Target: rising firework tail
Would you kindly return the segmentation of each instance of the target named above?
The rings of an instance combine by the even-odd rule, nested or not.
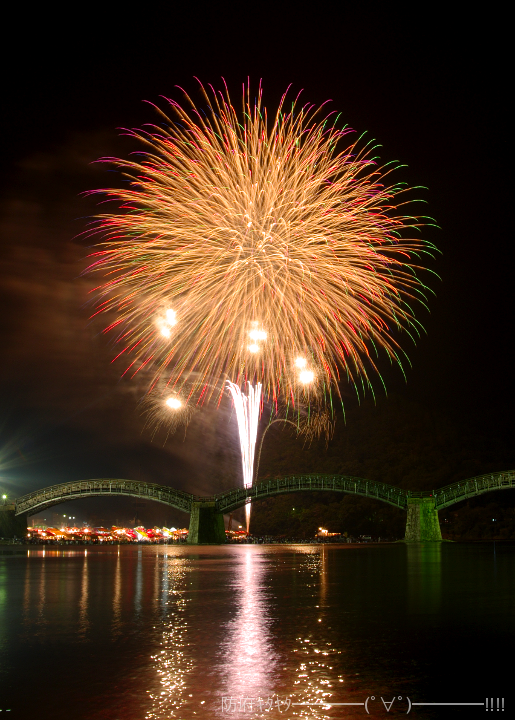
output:
[[[247,394],[243,393],[237,384],[228,381],[227,385],[232,398],[236,413],[239,432],[242,461],[243,479],[244,488],[249,488],[253,485],[255,448],[259,421],[261,411],[261,399],[262,387],[260,382],[255,385],[249,384],[247,388]],[[245,506],[247,534],[249,532],[251,509],[251,505],[249,501]]]
[[[396,337],[400,329],[414,336],[421,330],[412,306],[416,300],[424,304],[429,290],[418,276],[424,255],[433,255],[434,247],[419,236],[419,229],[431,221],[406,213],[408,187],[400,183],[389,183],[394,164],[379,166],[373,145],[360,139],[350,143],[351,129],[337,127],[337,114],[283,97],[276,113],[269,119],[260,88],[254,101],[249,87],[244,88],[242,112],[235,110],[226,88],[222,93],[201,85],[202,103],[198,108],[187,94],[184,108],[172,99],[167,101],[172,118],[160,110],[163,124],[127,132],[147,148],[139,160],[102,159],[120,169],[130,181],[122,189],[98,191],[116,208],[97,217],[89,232],[100,239],[88,270],[102,278],[94,291],[95,313],[111,312],[115,318],[105,330],[116,337],[118,357],[126,358],[126,374],[149,370],[156,384],[164,382],[172,393],[188,392],[189,401],[199,405],[222,397],[226,379],[238,385],[262,383],[264,396],[274,402],[287,397],[292,405],[307,404],[338,393],[341,380],[369,388],[371,371],[377,372],[377,356],[382,349],[393,363],[401,365],[401,352]],[[307,362],[303,371],[294,364],[299,356]]]

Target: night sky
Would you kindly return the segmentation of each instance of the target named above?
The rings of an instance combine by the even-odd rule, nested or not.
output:
[[[400,371],[382,367],[389,390],[422,407],[433,407],[473,435],[490,438],[509,451],[513,444],[513,228],[509,164],[509,67],[506,17],[448,17],[418,5],[416,14],[333,11],[326,4],[300,15],[300,5],[278,15],[271,5],[213,6],[210,11],[180,11],[169,6],[129,16],[108,16],[104,8],[76,6],[74,19],[46,14],[28,18],[11,10],[12,41],[3,46],[0,236],[2,371],[0,378],[0,487],[12,497],[54,483],[94,477],[121,477],[174,485],[192,492],[208,494],[233,483],[228,478],[239,457],[234,419],[206,414],[185,437],[181,431],[165,444],[145,430],[139,404],[144,388],[121,378],[123,364],[110,364],[114,354],[100,322],[90,323],[86,301],[93,279],[80,277],[88,250],[80,236],[88,217],[96,212],[95,201],[80,194],[118,182],[105,168],[91,163],[101,156],[129,154],[136,142],[120,137],[118,129],[156,121],[155,111],[143,100],[160,103],[161,94],[182,100],[177,85],[195,93],[195,76],[220,88],[223,75],[234,99],[248,76],[254,85],[263,80],[265,103],[272,109],[288,84],[317,105],[330,98],[346,124],[379,140],[382,161],[398,160],[407,165],[397,177],[428,189],[420,192],[440,229],[428,228],[425,234],[442,252],[430,266],[442,279],[431,281],[430,311],[417,314],[427,331],[414,348],[407,336],[402,343],[412,362],[405,384]],[[63,512],[96,512],[96,501],[63,505]],[[104,512],[105,522],[133,514],[130,504]]]

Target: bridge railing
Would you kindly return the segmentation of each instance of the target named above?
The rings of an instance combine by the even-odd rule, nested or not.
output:
[[[286,492],[293,492],[307,490],[330,490],[340,492],[346,492],[379,499],[398,507],[403,508],[407,506],[408,491],[385,484],[348,476],[328,475],[310,475],[308,476],[292,476],[284,478],[269,479],[260,481],[249,488],[238,488],[213,497],[220,510],[225,512],[238,506],[249,499],[256,499]]]
[[[441,509],[467,498],[492,490],[515,487],[515,470],[487,474],[456,483],[431,491],[416,491],[403,489],[383,483],[350,476],[332,475],[307,475],[261,480],[250,488],[235,488],[224,493],[210,496],[198,496],[167,486],[110,478],[105,478],[57,484],[28,494],[16,500],[16,514],[37,512],[55,504],[80,497],[107,495],[125,495],[150,499],[165,503],[185,512],[191,512],[192,502],[214,502],[220,512],[227,512],[244,504],[249,500],[263,498],[282,493],[310,490],[327,490],[349,493],[378,499],[400,508],[406,509],[410,498],[434,497],[436,509]]]
[[[59,484],[33,492],[21,497],[16,500],[16,514],[43,509],[47,506],[78,498],[82,496],[117,495],[124,495],[142,497],[170,504],[186,512],[190,512],[192,496],[188,493],[165,486],[149,483],[107,478],[73,482]]]
[[[505,471],[507,472],[492,473],[479,476],[434,490],[435,503],[436,509],[442,509],[459,501],[496,489],[507,489],[515,487],[515,471]]]

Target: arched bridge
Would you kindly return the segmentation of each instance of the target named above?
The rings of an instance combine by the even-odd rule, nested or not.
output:
[[[166,486],[120,479],[105,478],[59,484],[30,493],[17,499],[12,509],[15,515],[31,515],[60,503],[85,497],[126,496],[157,501],[190,514],[190,542],[216,542],[225,539],[223,513],[229,512],[251,501],[287,493],[303,491],[331,491],[370,497],[408,511],[406,540],[441,540],[437,511],[468,498],[488,492],[515,487],[515,470],[483,475],[430,491],[410,491],[386,484],[348,476],[334,475],[304,475],[262,480],[250,488],[237,488],[212,496],[198,496]]]
[[[196,496],[167,486],[121,479],[103,478],[83,481],[69,482],[55,485],[30,493],[19,498],[15,501],[16,515],[24,513],[32,515],[55,505],[72,500],[88,497],[109,496],[126,496],[157,501],[188,513],[191,513],[192,501]]]

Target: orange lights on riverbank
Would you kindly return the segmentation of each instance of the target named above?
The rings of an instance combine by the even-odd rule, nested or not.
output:
[[[113,526],[109,529],[104,527],[97,527],[93,528],[85,526],[81,528],[75,527],[65,527],[61,528],[49,527],[36,527],[28,528],[27,535],[29,541],[36,543],[86,543],[90,544],[146,542],[154,543],[175,542],[184,542],[188,535],[188,529],[165,528],[157,527],[146,529],[142,526],[127,528]]]

